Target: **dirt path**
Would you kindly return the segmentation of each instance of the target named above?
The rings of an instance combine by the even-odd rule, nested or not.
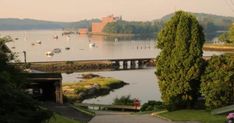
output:
[[[151,116],[147,114],[143,115],[132,115],[131,113],[121,112],[112,112],[98,111],[97,113],[96,111],[96,116],[88,123],[172,123],[168,121],[167,121]]]

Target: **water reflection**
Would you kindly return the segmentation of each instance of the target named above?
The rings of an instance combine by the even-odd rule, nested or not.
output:
[[[18,38],[13,42],[7,44],[13,52],[18,52],[19,60],[23,62],[23,58],[22,50],[27,52],[27,62],[50,61],[59,61],[85,60],[106,59],[132,58],[155,58],[155,56],[159,54],[160,50],[155,47],[155,43],[154,38],[137,36],[133,37],[123,37],[117,36],[119,37],[109,36],[96,36],[98,35],[93,36],[72,34],[73,35],[62,35],[63,31],[57,30],[33,30],[29,31],[4,31],[0,32],[1,35],[10,35],[14,39]],[[56,48],[61,49],[61,53],[53,55],[52,57],[47,57],[45,53],[53,51]],[[221,54],[221,52],[205,52],[204,56],[205,55]],[[90,47],[90,43],[94,43],[96,47]],[[41,44],[38,44],[37,41],[41,41]]]

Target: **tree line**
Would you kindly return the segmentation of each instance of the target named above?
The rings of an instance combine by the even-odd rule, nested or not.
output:
[[[121,21],[113,22],[109,23],[104,27],[103,32],[108,33],[119,34],[117,33],[124,34],[131,34],[142,35],[146,35],[157,34],[155,33],[159,31],[159,29],[160,29],[158,24],[153,22],[138,22],[134,21],[130,22],[126,21],[119,20]]]

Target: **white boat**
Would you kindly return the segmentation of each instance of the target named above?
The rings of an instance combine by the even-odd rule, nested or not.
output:
[[[53,53],[60,53],[61,51],[61,49],[59,48],[55,48],[53,51]]]
[[[47,54],[46,55],[49,57],[53,56],[55,54],[53,52],[49,51],[45,53]]]
[[[115,42],[118,42],[118,38],[115,38]]]
[[[58,35],[54,35],[54,39],[58,39]]]
[[[40,44],[43,43],[39,40],[35,42],[38,44]]]
[[[89,47],[91,48],[96,46],[96,44],[94,43],[89,43]]]

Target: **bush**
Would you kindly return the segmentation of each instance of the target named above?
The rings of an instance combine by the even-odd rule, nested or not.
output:
[[[148,101],[148,102],[143,104],[140,110],[141,111],[158,111],[164,109],[165,107],[161,101],[156,101],[150,100],[152,101]]]
[[[134,99],[131,99],[131,96],[129,95],[125,96],[121,96],[120,98],[116,97],[114,100],[113,105],[133,105],[133,103]]]

